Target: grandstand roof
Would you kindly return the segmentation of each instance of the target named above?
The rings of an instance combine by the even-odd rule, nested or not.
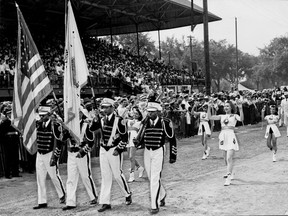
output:
[[[138,32],[169,29],[191,25],[191,2],[188,0],[96,0],[71,0],[72,4],[80,32],[93,36],[114,35],[130,33],[136,32],[138,27]],[[51,30],[64,29],[65,0],[18,0],[17,2],[24,16],[29,28],[47,31]],[[17,18],[15,4],[15,0],[0,1],[0,30],[17,27]],[[203,9],[194,4],[194,25],[203,23]],[[221,18],[209,12],[208,17],[209,22],[221,20]]]

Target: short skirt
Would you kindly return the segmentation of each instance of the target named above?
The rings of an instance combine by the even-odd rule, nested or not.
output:
[[[233,129],[224,129],[223,131],[222,129],[219,135],[219,149],[222,150],[226,151],[229,150],[233,150],[237,151],[239,150],[239,146],[238,141]]]
[[[276,138],[281,137],[280,131],[279,131],[278,127],[274,124],[271,124],[267,125],[265,134],[265,138],[267,139],[269,135],[270,130],[271,130]]]
[[[198,135],[202,135],[204,132],[208,135],[211,135],[211,130],[208,122],[206,121],[202,121],[204,122],[200,122],[198,131]],[[204,126],[204,130],[203,132],[203,128]]]
[[[126,147],[135,147],[134,142],[133,143],[134,138],[136,138],[138,133],[137,132],[136,130],[131,130],[133,131],[128,131],[128,145],[127,143]]]

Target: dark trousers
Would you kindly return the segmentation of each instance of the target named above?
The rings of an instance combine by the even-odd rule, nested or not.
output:
[[[4,169],[5,171],[5,177],[9,177],[10,175],[14,176],[18,176],[19,174],[19,137],[14,135],[10,135],[12,136],[5,136],[5,138],[1,141],[3,142],[3,146],[5,161]]]

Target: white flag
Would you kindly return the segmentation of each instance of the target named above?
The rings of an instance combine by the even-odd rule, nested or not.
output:
[[[89,74],[86,60],[77,27],[72,8],[70,1],[68,1],[67,18],[66,28],[65,51],[65,60],[64,83],[64,122],[67,127],[70,131],[71,135],[75,138],[78,143],[80,142],[80,122],[79,118],[80,104],[80,91],[83,86],[87,83],[88,76]]]

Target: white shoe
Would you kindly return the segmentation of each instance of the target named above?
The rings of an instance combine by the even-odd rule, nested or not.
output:
[[[134,176],[134,172],[131,172],[130,175],[128,182],[129,183],[136,181],[135,180]]]
[[[206,156],[207,158],[210,154],[210,147],[208,147],[206,151]]]
[[[235,172],[232,172],[230,179],[233,180],[235,179]]]
[[[232,174],[228,173],[223,176],[223,178],[227,178],[230,174],[230,179],[233,180],[235,179],[235,172],[232,172]]]
[[[144,169],[145,171],[144,167],[140,166],[138,169],[139,173],[139,178],[142,178],[144,173]]]
[[[229,186],[231,183],[231,174],[229,174],[231,173],[227,174],[227,177],[225,181],[224,186]]]
[[[273,162],[276,162],[276,153],[273,153]]]
[[[204,151],[202,159],[203,160],[207,159],[207,155],[206,151]]]

